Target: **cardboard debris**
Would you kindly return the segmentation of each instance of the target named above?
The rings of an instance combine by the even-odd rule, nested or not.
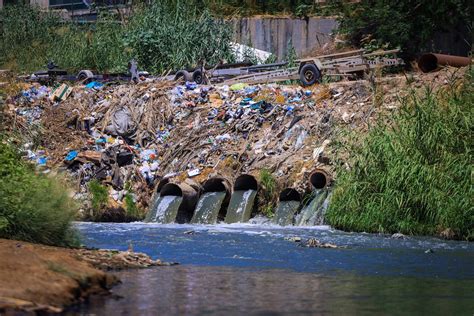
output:
[[[67,99],[69,97],[73,90],[73,88],[63,83],[55,89],[52,92],[50,96],[50,100],[54,102],[55,101],[63,101]]]

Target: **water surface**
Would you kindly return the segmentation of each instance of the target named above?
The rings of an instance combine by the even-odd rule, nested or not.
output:
[[[400,240],[378,235],[339,232],[326,226],[301,228],[243,224],[223,225],[187,225],[76,223],[84,238],[84,243],[89,246],[126,250],[131,242],[135,251],[140,251],[165,261],[177,261],[182,265],[141,270],[131,270],[117,273],[124,283],[113,289],[123,299],[103,298],[81,307],[81,312],[105,315],[268,315],[361,314],[378,315],[382,314],[471,315],[474,311],[474,246],[470,243],[419,237]],[[284,239],[298,235],[303,241],[310,238],[347,247],[343,249],[308,248]],[[425,253],[430,248],[433,252]]]

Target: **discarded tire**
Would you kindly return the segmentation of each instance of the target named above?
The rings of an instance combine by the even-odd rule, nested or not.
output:
[[[307,86],[312,85],[319,81],[321,77],[321,74],[318,68],[313,64],[306,64],[301,68],[300,73],[300,81],[301,81],[303,85]]]
[[[184,80],[186,82],[191,81],[193,80],[192,76],[188,71],[184,70],[181,70],[177,72],[175,76],[175,81]]]
[[[193,81],[198,84],[204,84],[206,83],[206,79],[201,69],[196,69],[193,73],[192,77],[192,81]]]
[[[88,70],[82,70],[78,73],[77,78],[80,81],[88,81],[93,79],[94,75],[92,71]]]

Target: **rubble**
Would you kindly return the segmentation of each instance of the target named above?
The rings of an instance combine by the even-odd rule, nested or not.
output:
[[[87,85],[78,84],[71,87],[65,85],[68,91],[72,90],[68,97],[52,98],[58,90],[36,84],[29,85],[7,99],[4,114],[6,132],[15,132],[22,135],[25,157],[45,169],[65,169],[76,184],[78,201],[88,192],[87,183],[96,178],[109,188],[110,200],[114,207],[125,207],[124,197],[131,193],[138,209],[147,210],[155,187],[162,178],[174,178],[183,181],[188,178],[201,183],[214,175],[224,176],[232,182],[239,175],[245,173],[256,176],[262,168],[270,170],[282,187],[292,187],[303,192],[309,188],[305,178],[320,165],[332,170],[330,157],[332,141],[342,127],[365,132],[380,113],[394,110],[401,87],[422,82],[418,77],[409,81],[404,76],[391,75],[377,79],[377,91],[382,91],[382,107],[375,103],[373,82],[364,80],[314,85],[309,87],[273,84],[198,85],[189,81],[182,85],[173,82],[149,79],[136,84],[120,84],[92,82]],[[441,76],[437,73],[422,76]]]

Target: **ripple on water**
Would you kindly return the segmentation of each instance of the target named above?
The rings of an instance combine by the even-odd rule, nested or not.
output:
[[[272,225],[234,224],[203,225],[147,224],[137,222],[126,224],[98,223],[75,223],[83,235],[83,241],[87,246],[105,248],[116,248],[125,251],[131,242],[135,251],[145,252],[154,258],[159,258],[163,260],[197,265],[289,269],[294,271],[316,273],[350,272],[362,275],[387,275],[446,278],[474,278],[472,263],[474,259],[474,245],[466,242],[448,241],[425,237],[410,237],[406,239],[394,239],[382,235],[359,233],[348,233],[335,230],[327,226],[305,227],[283,227]],[[297,243],[286,241],[285,237],[297,236],[303,239],[315,238],[321,241],[347,247],[347,249],[323,249],[302,247]],[[434,253],[428,254],[424,252],[428,249],[433,249]],[[239,257],[251,258],[253,260],[239,260]]]

